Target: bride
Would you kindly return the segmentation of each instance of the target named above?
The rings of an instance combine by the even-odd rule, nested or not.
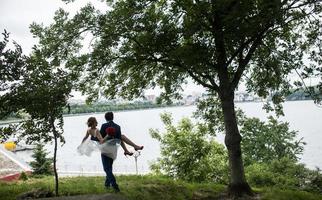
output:
[[[101,153],[115,160],[117,156],[117,152],[119,145],[120,147],[121,140],[116,138],[115,137],[115,129],[112,127],[107,128],[106,133],[107,131],[107,134],[103,139],[98,129],[97,128],[97,121],[95,117],[90,117],[87,122],[88,128],[86,132],[86,134],[81,143],[77,148],[78,153],[82,155],[90,156],[93,151],[97,151],[97,150],[101,151]],[[91,140],[87,140],[89,136],[92,136],[98,138],[99,142]]]

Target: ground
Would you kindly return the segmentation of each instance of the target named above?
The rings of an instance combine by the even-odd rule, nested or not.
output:
[[[128,200],[128,199],[120,195],[114,194],[112,194],[108,193],[110,194],[93,195],[84,195],[70,196],[54,197],[50,198],[46,198],[36,199],[39,200]]]
[[[57,197],[47,198],[42,198],[36,200],[129,200],[125,197],[120,195],[114,194],[112,194],[108,193],[110,194],[92,195],[88,195],[68,196]],[[231,200],[233,199],[229,197],[223,193],[220,195],[215,196],[202,194],[195,193],[192,198],[192,200]],[[244,197],[238,199],[240,200],[259,200],[260,198],[260,196],[258,194],[252,197]]]

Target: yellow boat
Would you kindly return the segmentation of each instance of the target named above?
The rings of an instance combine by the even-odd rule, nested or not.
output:
[[[14,151],[16,149],[16,145],[15,142],[11,141],[6,142],[4,144],[4,148],[9,151]]]

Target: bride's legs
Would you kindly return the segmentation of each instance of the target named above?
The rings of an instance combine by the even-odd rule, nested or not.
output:
[[[124,142],[123,141],[122,139],[121,141],[121,147],[123,148],[125,157],[127,155],[129,155],[130,156],[134,154],[128,150]]]
[[[131,146],[136,150],[134,151],[141,150],[143,149],[143,146],[139,146],[137,145],[128,138],[123,134],[121,136],[122,141],[123,141],[127,144]],[[123,147],[124,151],[128,151],[127,150],[126,146],[124,149]],[[124,142],[123,145],[125,146]]]

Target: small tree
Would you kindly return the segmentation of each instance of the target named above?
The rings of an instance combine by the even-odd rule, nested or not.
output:
[[[303,145],[305,144],[302,140],[303,138],[296,140],[297,132],[289,130],[289,126],[287,122],[279,122],[270,115],[267,122],[260,121],[258,118],[244,118],[242,126],[240,132],[243,137],[242,145],[242,149],[244,153],[245,166],[257,162],[270,162],[273,160],[278,160],[284,158],[288,158],[292,160],[297,161],[298,157],[302,153],[304,149]]]
[[[18,129],[22,133],[18,135],[20,139],[24,139],[27,143],[40,142],[46,143],[54,141],[54,149],[53,164],[55,179],[55,189],[56,197],[58,194],[58,175],[56,167],[56,160],[58,140],[64,144],[63,131],[63,110],[67,103],[75,78],[78,75],[60,67],[60,63],[55,59],[49,58],[40,46],[34,48],[30,56],[26,57],[18,67],[18,72],[13,71],[8,78],[5,75],[2,81],[2,86],[6,86],[6,92],[0,95],[0,118],[4,117],[13,112],[22,110],[29,115],[29,118],[21,123],[17,128],[5,128],[1,129],[2,139],[6,138]],[[13,66],[14,61],[20,58],[21,54],[10,53],[4,54],[0,57],[1,65],[1,70],[5,70],[6,63],[11,63]],[[19,73],[21,69],[23,73]]]
[[[46,57],[40,49],[34,49],[34,51],[28,60],[28,74],[24,79],[21,85],[15,88],[6,96],[9,100],[10,103],[14,103],[30,115],[30,119],[23,122],[21,128],[24,132],[23,137],[26,137],[27,142],[42,141],[46,143],[54,141],[54,151],[53,162],[55,181],[55,193],[57,197],[59,193],[58,188],[59,187],[58,176],[56,165],[57,156],[58,140],[63,143],[65,142],[63,136],[63,109],[66,107],[68,98],[72,88],[72,83],[74,79],[74,74],[65,71],[57,66],[55,61],[48,61]]]
[[[158,130],[149,130],[152,137],[160,142],[161,150],[161,158],[159,158],[157,162],[152,165],[152,170],[161,172],[172,177],[188,181],[198,182],[211,181],[227,183],[228,179],[227,172],[228,172],[227,153],[223,145],[216,142],[214,138],[208,137],[209,135],[208,129],[203,124],[194,124],[190,119],[186,118],[181,119],[177,127],[172,124],[172,119],[170,114],[165,113],[160,116],[165,126],[166,132],[161,134]]]
[[[52,175],[53,173],[52,162],[53,164],[52,158],[47,158],[48,154],[44,149],[44,145],[39,143],[38,143],[33,151],[33,155],[32,156],[34,159],[34,161],[30,162],[30,164],[33,170],[33,174],[42,175]]]

